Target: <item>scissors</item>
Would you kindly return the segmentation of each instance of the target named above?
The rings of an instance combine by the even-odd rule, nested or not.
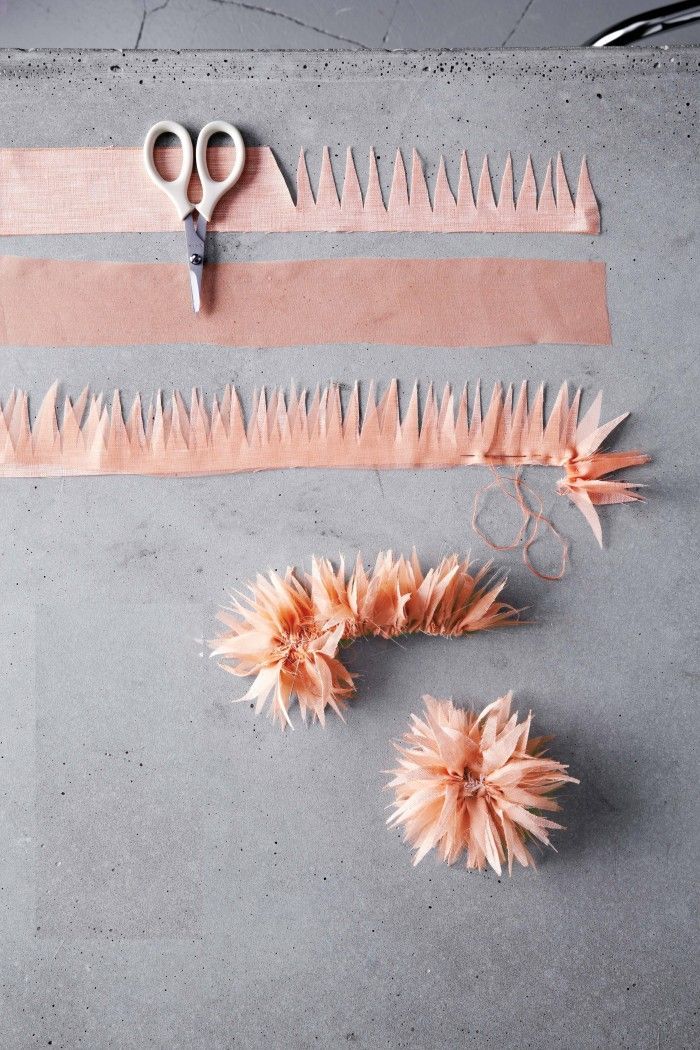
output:
[[[207,225],[219,200],[238,181],[245,163],[245,148],[241,134],[236,127],[224,121],[216,120],[205,125],[197,136],[195,155],[197,169],[202,187],[202,199],[197,205],[191,203],[188,196],[188,187],[194,163],[192,142],[189,133],[180,123],[163,119],[152,126],[146,136],[143,149],[144,164],[149,177],[172,201],[180,218],[184,223],[193,310],[198,314],[201,303],[201,288]],[[175,180],[165,180],[157,170],[154,161],[154,145],[159,136],[167,133],[175,135],[179,140],[182,150],[182,167]],[[224,133],[233,140],[235,151],[232,169],[223,180],[214,180],[209,173],[206,155],[209,139],[215,133]],[[195,208],[198,214],[196,221],[193,215]]]

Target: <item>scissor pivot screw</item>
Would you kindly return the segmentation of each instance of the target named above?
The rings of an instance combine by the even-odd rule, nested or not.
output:
[[[196,253],[192,253],[189,258],[190,263],[195,266],[200,266],[203,261],[202,256]]]

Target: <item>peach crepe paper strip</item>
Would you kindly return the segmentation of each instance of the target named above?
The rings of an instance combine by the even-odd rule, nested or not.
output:
[[[58,383],[48,391],[32,424],[26,392],[14,392],[0,409],[0,476],[15,477],[114,474],[135,474],[164,476],[221,474],[297,467],[383,469],[428,467],[544,465],[565,468],[557,490],[569,497],[585,516],[602,546],[602,533],[595,506],[640,500],[633,484],[609,478],[610,473],[649,462],[641,451],[601,451],[602,444],[628,414],[600,424],[602,393],[579,421],[580,389],[570,398],[567,383],[562,386],[547,418],[544,408],[544,387],[540,385],[530,406],[525,382],[516,400],[513,389],[495,384],[487,410],[483,414],[479,383],[469,409],[467,388],[456,398],[448,385],[439,400],[429,386],[419,418],[418,385],[414,386],[407,409],[401,412],[397,380],[393,380],[378,402],[372,383],[362,413],[357,383],[345,408],[337,383],[315,391],[309,402],[307,392],[273,390],[255,395],[247,423],[236,389],[228,385],[221,400],[214,398],[209,411],[199,391],[193,389],[189,411],[177,391],[166,406],[160,392],[144,413],[141,395],[136,396],[125,420],[119,390],[108,407],[102,395],[90,397],[86,388],[75,402],[65,397],[60,424],[57,417]]]
[[[402,154],[397,150],[388,202],[383,199],[374,149],[370,151],[368,181],[364,188],[360,185],[351,150],[347,150],[342,190],[338,195],[328,147],[323,149],[317,192],[314,196],[303,151],[299,156],[294,200],[270,147],[248,147],[243,175],[233,191],[226,195],[217,208],[210,229],[224,231],[257,232],[329,231],[336,232],[557,232],[598,234],[601,219],[584,158],[581,165],[574,202],[560,155],[547,166],[539,194],[530,156],[515,198],[512,160],[508,154],[497,200],[493,191],[488,158],[484,158],[475,194],[465,152],[461,154],[456,197],[450,188],[442,156],[431,197],[418,152],[412,152],[410,189]],[[140,149],[129,148],[0,149],[0,235],[61,234],[107,232],[160,232],[180,229],[180,223],[168,199],[145,176]],[[166,147],[155,150],[156,165],[166,178],[175,178],[180,168],[180,150]],[[211,147],[207,154],[213,177],[222,178],[231,168],[232,147]],[[190,200],[200,200],[201,188],[196,175],[192,178]]]
[[[206,344],[246,348],[339,344],[466,347],[542,344],[610,345],[611,338],[606,299],[604,262],[510,258],[444,259],[396,258],[338,258],[301,261],[210,264],[205,266],[201,313],[192,313],[188,272],[184,263],[152,264],[0,257],[0,345],[83,347],[137,345]]]
[[[414,866],[433,848],[441,859],[452,865],[466,852],[466,867],[483,871],[488,864],[500,877],[505,862],[511,875],[514,859],[525,867],[534,867],[534,860],[526,844],[530,840],[551,847],[548,831],[562,827],[543,815],[561,808],[551,795],[564,784],[580,782],[568,774],[568,767],[544,755],[548,738],[530,738],[532,712],[520,723],[517,712],[511,714],[512,692],[486,706],[480,713],[455,707],[452,701],[423,696],[425,710],[421,717],[413,714],[403,743],[396,745],[400,762],[389,785],[394,791],[393,813],[386,823],[391,827],[403,827],[406,839],[416,850]]]

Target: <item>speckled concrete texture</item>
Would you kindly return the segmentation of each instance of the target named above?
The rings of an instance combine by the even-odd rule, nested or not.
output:
[[[697,871],[697,270],[695,264],[698,52],[640,50],[608,53],[546,51],[397,54],[4,53],[0,58],[1,145],[138,145],[154,119],[171,115],[195,129],[217,115],[239,122],[248,141],[270,144],[290,173],[302,145],[316,158],[327,141],[339,166],[350,143],[361,160],[374,144],[385,185],[396,145],[419,148],[433,173],[441,150],[454,180],[462,146],[476,164],[488,149],[497,178],[510,149],[518,172],[530,150],[538,167],[559,148],[573,168],[584,150],[601,203],[604,232],[600,237],[395,235],[221,236],[211,245],[217,257],[250,259],[368,254],[514,255],[604,259],[608,265],[613,347],[531,347],[469,351],[334,346],[250,352],[196,346],[2,350],[0,392],[21,384],[37,398],[57,376],[69,391],[203,386],[208,396],[233,379],[247,395],[258,385],[398,378],[402,381],[531,380],[584,385],[586,404],[602,386],[606,417],[631,410],[616,444],[647,449],[655,460],[635,477],[650,484],[646,505],[603,510],[606,549],[599,551],[581,517],[554,493],[551,471],[533,477],[557,525],[572,541],[572,566],[564,582],[550,586],[529,576],[515,554],[498,557],[511,574],[509,593],[533,621],[521,629],[451,641],[358,642],[346,656],[361,681],[347,721],[282,734],[246,707],[228,703],[241,687],[203,655],[218,603],[259,569],[309,564],[310,554],[417,548],[426,561],[453,550],[489,555],[468,527],[480,470],[336,473],[304,470],[210,479],[102,478],[3,482],[0,488],[0,833],[2,1050],[36,1047],[195,1050],[278,1048],[440,1048],[689,1050],[697,1045],[696,875]],[[426,860],[415,870],[398,834],[385,831],[385,775],[396,739],[425,691],[479,704],[512,688],[582,784],[564,792],[566,830],[537,870],[501,879]],[[6,239],[2,250],[74,258],[182,259],[181,236]]]

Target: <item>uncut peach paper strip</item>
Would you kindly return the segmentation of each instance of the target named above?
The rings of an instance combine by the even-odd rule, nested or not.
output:
[[[417,383],[402,415],[397,383],[394,379],[378,402],[372,383],[362,412],[357,383],[345,409],[337,383],[315,391],[310,401],[306,392],[276,390],[255,395],[247,424],[236,390],[228,385],[221,400],[213,399],[210,411],[195,388],[188,409],[177,391],[167,406],[159,393],[145,411],[140,395],[136,396],[125,420],[119,390],[108,408],[102,394],[90,398],[86,388],[75,402],[65,397],[60,424],[57,415],[57,383],[48,391],[32,425],[27,393],[16,391],[0,409],[0,477],[130,474],[165,476],[204,475],[299,467],[350,468],[391,468],[542,465],[563,467],[566,471],[557,488],[578,506],[602,543],[595,505],[636,501],[635,485],[606,477],[622,469],[646,463],[649,457],[637,451],[603,452],[599,448],[627,413],[601,425],[601,394],[579,421],[580,389],[571,397],[564,383],[547,418],[544,409],[544,387],[540,385],[530,406],[525,382],[515,400],[513,389],[495,385],[487,411],[483,414],[479,384],[470,409],[466,386],[457,399],[448,385],[439,401],[429,387],[420,415]]]
[[[223,263],[205,266],[201,312],[195,316],[191,308],[188,272],[185,264],[81,262],[9,257],[0,258],[0,345],[54,347],[202,344],[247,348],[340,344],[465,347],[552,344],[610,345],[611,338],[606,299],[605,266],[602,262],[512,258],[450,259],[333,258],[282,262]]]
[[[337,189],[328,147],[323,148],[317,192],[314,196],[303,150],[299,158],[294,199],[271,148],[262,146],[246,149],[246,164],[240,182],[218,204],[210,229],[222,231],[257,232],[329,231],[336,232],[549,232],[599,234],[600,215],[585,159],[581,162],[576,193],[573,198],[560,154],[547,166],[538,191],[533,164],[529,156],[516,194],[512,159],[508,154],[497,197],[494,193],[488,158],[484,158],[475,192],[465,152],[461,153],[456,194],[450,188],[443,156],[433,185],[429,188],[417,150],[412,151],[409,180],[401,152],[397,150],[388,200],[384,201],[374,149],[370,151],[367,184],[361,187],[351,149],[347,150],[341,191]],[[145,176],[140,148],[54,148],[50,149],[0,149],[0,235],[24,235],[114,232],[160,232],[180,229],[181,225],[169,200]],[[221,179],[230,168],[232,147],[212,147],[207,153],[213,177]],[[174,178],[179,171],[180,151],[166,147],[155,150],[157,167],[168,178]],[[196,174],[191,181],[191,200],[199,200],[202,190]]]

